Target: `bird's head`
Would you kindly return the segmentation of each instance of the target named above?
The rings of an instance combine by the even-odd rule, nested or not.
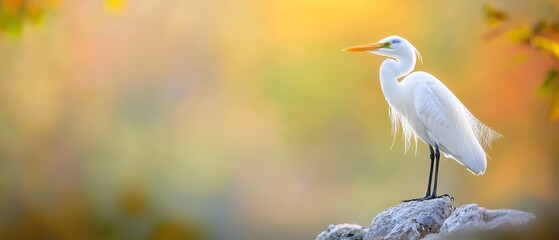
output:
[[[396,60],[412,56],[413,58],[417,57],[421,62],[422,60],[421,56],[417,50],[410,42],[403,38],[398,36],[390,36],[381,40],[376,43],[370,44],[366,44],[347,48],[342,51],[349,52],[367,52],[396,59]]]

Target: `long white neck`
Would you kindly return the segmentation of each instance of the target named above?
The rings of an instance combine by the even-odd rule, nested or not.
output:
[[[397,80],[409,74],[414,68],[416,61],[414,53],[410,51],[410,53],[406,54],[402,57],[398,57],[397,60],[389,58],[382,62],[380,69],[380,77],[381,87],[387,101],[393,106],[396,102],[398,98],[398,94],[402,94],[398,90],[400,87],[400,82]]]

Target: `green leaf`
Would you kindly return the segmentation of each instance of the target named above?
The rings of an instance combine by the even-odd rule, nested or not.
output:
[[[558,89],[559,91],[559,84],[557,81],[557,79],[559,72],[557,69],[550,69],[546,74],[539,88],[539,92],[543,95],[547,95],[551,92],[557,92]]]
[[[13,36],[18,36],[21,34],[22,30],[23,23],[22,18],[20,15],[14,15],[10,14],[0,13],[0,30]]]
[[[559,119],[559,93],[555,93],[554,97],[548,111],[548,120],[552,122],[557,122]]]
[[[558,74],[558,71],[556,69],[552,69],[550,70],[549,70],[544,81],[542,85],[544,87],[548,87],[553,83],[556,78]]]
[[[544,80],[540,86],[539,91],[545,95],[552,94],[551,103],[548,110],[548,121],[555,122],[559,121],[559,80],[558,82],[559,70],[557,69],[550,69],[545,76]]]

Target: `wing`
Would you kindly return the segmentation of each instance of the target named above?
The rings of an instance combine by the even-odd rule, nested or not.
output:
[[[502,135],[493,130],[484,124],[475,117],[460,101],[445,85],[433,76],[429,75],[436,81],[429,82],[430,87],[440,100],[442,99],[441,103],[445,106],[444,107],[452,110],[456,110],[455,113],[460,114],[460,118],[466,119],[467,124],[473,132],[478,142],[484,147],[491,147],[491,143],[495,140],[499,139]]]
[[[430,144],[437,144],[441,150],[445,155],[454,159],[466,167],[475,174],[483,174],[486,168],[486,157],[485,152],[481,146],[476,135],[476,130],[472,125],[480,124],[454,95],[448,88],[433,76],[427,74],[415,76],[422,80],[413,87],[413,104],[417,119],[423,126]],[[472,124],[473,119],[478,122]]]

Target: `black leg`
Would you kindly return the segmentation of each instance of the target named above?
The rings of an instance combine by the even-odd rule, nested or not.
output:
[[[416,201],[420,201],[428,199],[431,199],[432,195],[431,194],[431,186],[433,171],[434,162],[435,158],[435,153],[432,147],[429,144],[430,154],[430,166],[428,184],[427,191],[425,197],[421,198],[412,199],[408,200],[404,200],[403,202]]]
[[[430,156],[431,162],[429,180],[427,192],[426,197],[413,199],[403,201],[403,202],[416,201],[420,201],[438,198],[443,197],[448,197],[448,194],[440,195],[442,196],[437,196],[436,191],[437,193],[438,174],[440,159],[440,153],[439,148],[437,144],[435,144],[435,150],[433,153],[433,148],[430,146],[431,155]],[[432,192],[430,191],[431,189],[431,183],[433,176],[432,177],[433,169],[433,164],[435,167],[434,173],[435,172]],[[452,196],[450,198],[453,200]]]
[[[433,190],[430,197],[428,198],[436,198],[437,196],[436,194],[437,190],[438,174],[440,157],[440,153],[439,148],[437,144],[435,144],[436,151],[435,154],[436,163],[435,170],[435,174]]]
[[[432,147],[430,146],[429,145],[430,153],[430,166],[429,175],[427,191],[425,197],[426,198],[430,196],[431,194],[431,186],[432,178],[433,168],[435,156],[435,154]]]

